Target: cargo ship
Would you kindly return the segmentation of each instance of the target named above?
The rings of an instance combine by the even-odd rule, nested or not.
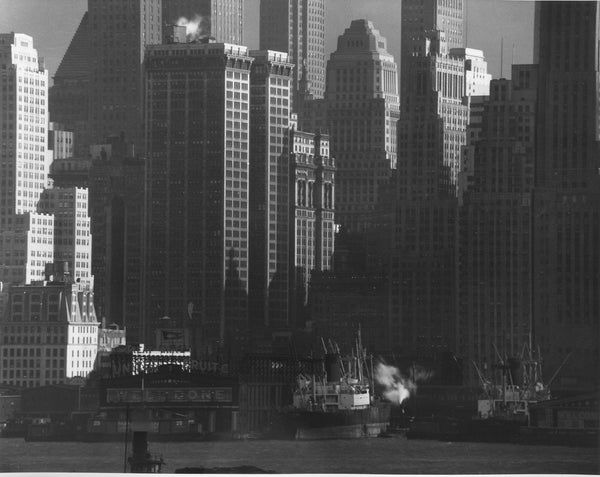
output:
[[[482,390],[477,400],[476,415],[468,417],[440,416],[414,417],[407,434],[407,438],[435,439],[449,441],[502,442],[516,441],[524,429],[531,425],[531,410],[533,406],[551,399],[550,387],[542,382],[541,359],[534,357],[530,349],[526,355],[525,348],[519,358],[503,359],[498,352],[499,363],[493,367],[499,371],[499,380],[494,383],[484,377],[475,363],[473,364],[479,376]],[[560,367],[550,381],[551,382],[560,370]]]
[[[292,405],[280,411],[275,417],[268,437],[307,439],[329,439],[375,437],[386,432],[390,419],[391,403],[374,396],[372,356],[370,359],[371,367],[367,366],[367,354],[360,341],[360,332],[355,347],[350,356],[342,357],[338,346],[331,343],[327,346],[323,343],[325,352],[324,369],[321,375],[306,376],[302,374],[298,376],[293,395]]]

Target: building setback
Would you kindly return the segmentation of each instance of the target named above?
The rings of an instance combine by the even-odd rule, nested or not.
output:
[[[299,95],[307,91],[315,98],[322,98],[325,90],[325,0],[260,0],[260,49],[281,51],[289,53],[289,60],[295,65],[292,89],[294,93],[293,102],[295,107]]]
[[[371,22],[364,20],[354,20],[338,39],[337,50],[332,53],[327,65],[327,87],[324,101],[327,118],[327,129],[331,138],[331,151],[337,162],[336,212],[338,222],[344,229],[354,232],[363,232],[369,228],[369,220],[379,199],[380,188],[390,180],[392,170],[396,164],[396,125],[399,113],[397,66],[392,55],[387,52],[386,39],[376,30]],[[312,111],[306,111],[300,127],[306,131],[319,126],[316,122],[307,118],[321,116],[321,101],[313,101],[304,105]]]
[[[52,264],[48,265],[46,280],[25,285],[13,286],[10,291],[8,306],[5,314],[0,317],[0,383],[28,387],[33,387],[63,383],[69,378],[78,376],[86,377],[94,368],[98,345],[98,328],[93,303],[93,291],[88,283],[76,283],[60,269],[52,272]]]
[[[53,155],[47,149],[48,112],[47,107],[48,85],[48,74],[33,45],[32,37],[18,33],[0,34],[0,129],[1,133],[0,166],[0,283],[4,283],[0,295],[0,313],[6,301],[7,285],[15,283],[22,284],[43,278],[45,263],[53,261],[53,238],[54,216],[38,213],[37,206],[41,193],[47,185],[47,172]]]
[[[289,142],[293,65],[288,60],[288,53],[268,51],[250,51],[253,61],[251,74],[250,95],[250,154],[249,177],[251,186],[249,219],[250,223],[249,289],[250,323],[253,329],[288,330],[290,325],[288,313],[289,289],[289,241],[290,185]]]
[[[146,73],[146,101],[147,149],[146,194],[145,288],[146,320],[155,320],[164,316],[179,317],[188,315],[197,326],[196,349],[222,347],[227,339],[241,336],[246,332],[247,321],[249,202],[248,189],[250,89],[250,69],[253,61],[246,47],[220,43],[188,43],[148,47]],[[146,325],[145,333],[150,337],[151,331]]]
[[[597,92],[599,77],[599,2],[573,2],[540,2],[536,5],[534,58],[538,62],[540,83],[537,110],[534,213],[534,301],[533,306],[535,342],[541,347],[547,374],[553,373],[567,356],[572,353],[553,386],[576,389],[591,389],[598,385],[600,354],[598,343],[600,307],[600,254],[597,246],[600,235],[600,195],[598,125],[600,108]]]

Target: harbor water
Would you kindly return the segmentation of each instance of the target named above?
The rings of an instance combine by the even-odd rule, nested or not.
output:
[[[473,474],[498,473],[521,474],[547,473],[558,474],[574,473],[600,474],[599,449],[552,446],[531,446],[511,444],[464,443],[413,440],[397,437],[391,438],[315,441],[282,441],[268,440],[149,443],[149,449],[152,454],[161,454],[167,464],[163,472],[174,473],[176,469],[187,467],[221,467],[254,466],[264,470],[280,473],[312,473]],[[0,472],[123,472],[124,443],[26,442],[22,439],[6,439],[0,439]]]

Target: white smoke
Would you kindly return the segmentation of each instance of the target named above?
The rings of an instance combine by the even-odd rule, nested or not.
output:
[[[208,35],[209,23],[209,19],[197,14],[195,14],[193,18],[189,19],[186,17],[180,17],[177,21],[177,26],[186,26],[186,34],[189,41],[193,41],[199,38],[204,37]]]
[[[394,404],[400,405],[404,401],[410,397],[412,393],[416,392],[417,388],[417,382],[424,381],[432,377],[433,373],[425,370],[419,366],[414,366],[411,372],[411,377],[405,377],[398,368],[382,363],[378,363],[375,372],[375,381],[384,387],[383,396]]]

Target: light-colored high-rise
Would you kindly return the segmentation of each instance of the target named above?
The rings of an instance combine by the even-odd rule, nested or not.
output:
[[[325,97],[327,112],[328,131],[331,139],[331,155],[336,158],[337,169],[336,182],[336,219],[345,229],[358,232],[368,229],[369,219],[374,210],[379,198],[380,187],[388,181],[396,164],[396,126],[399,114],[398,77],[397,66],[393,56],[387,50],[387,41],[369,20],[354,20],[338,39],[337,49],[331,56],[327,66],[327,87]]]
[[[53,262],[53,216],[38,213],[37,206],[40,195],[47,185],[47,175],[52,153],[47,150],[48,118],[47,104],[48,92],[48,73],[34,46],[32,37],[22,33],[0,34],[0,146],[0,283],[26,283],[43,277],[45,262]]]

